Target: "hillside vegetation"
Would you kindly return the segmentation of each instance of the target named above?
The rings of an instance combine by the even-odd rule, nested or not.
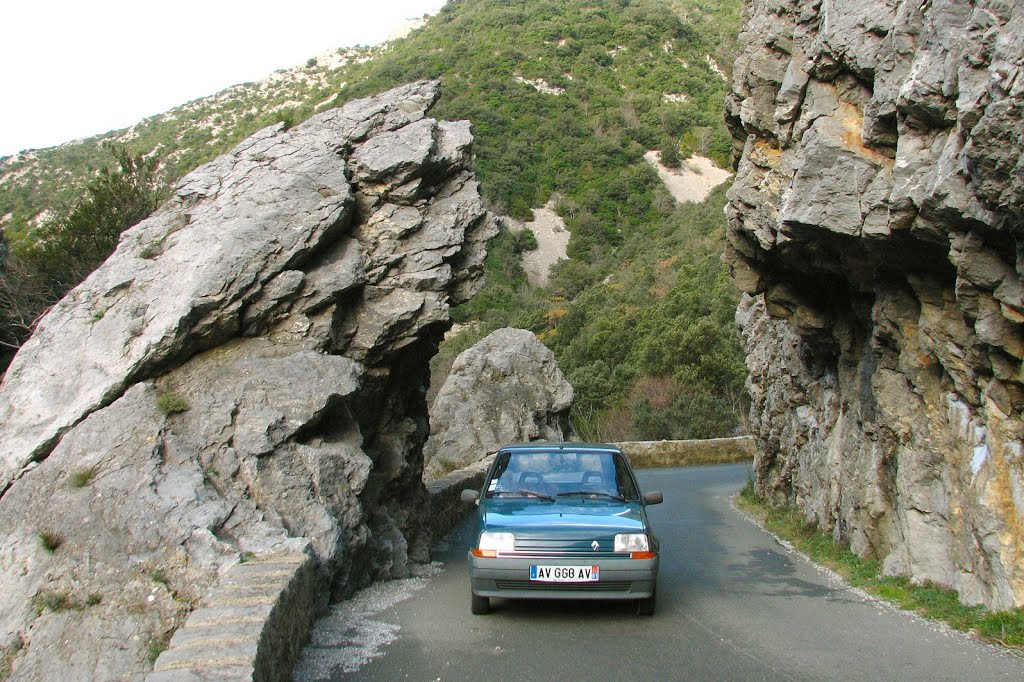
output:
[[[731,64],[741,0],[655,0],[551,1],[463,0],[450,2],[420,30],[385,47],[348,53],[278,74],[272,82],[237,87],[146,121],[129,131],[8,160],[0,184],[0,211],[14,256],[36,237],[35,219],[41,210],[67,211],[88,184],[92,168],[104,166],[104,140],[117,140],[134,153],[160,158],[165,176],[175,178],[276,119],[290,125],[323,108],[422,78],[441,78],[445,93],[432,113],[437,118],[473,121],[478,172],[485,198],[494,209],[521,219],[553,197],[570,230],[569,259],[558,265],[549,289],[529,288],[518,255],[532,240],[504,233],[492,243],[485,291],[454,314],[468,329],[447,344],[435,365],[439,377],[456,352],[501,325],[531,328],[552,348],[577,391],[576,423],[584,437],[609,440],[675,438],[732,435],[741,425],[743,365],[732,319],[737,296],[719,259],[724,239],[723,188],[701,204],[677,206],[642,156],[647,149],[659,149],[669,164],[694,152],[709,156],[724,166],[731,162],[732,142],[720,119],[726,83],[722,70]]]

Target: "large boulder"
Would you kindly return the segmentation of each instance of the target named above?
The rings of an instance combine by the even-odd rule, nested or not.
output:
[[[787,0],[749,0],[726,114],[740,155],[730,196],[727,259],[739,287],[747,293],[737,315],[747,348],[757,489],[774,501],[793,503],[860,555],[880,558],[885,572],[955,587],[965,601],[1000,608],[1024,605],[1024,310],[1024,4],[1003,0],[856,0],[816,3]]]
[[[139,679],[150,668],[153,655],[222,571],[252,554],[302,550],[317,558],[323,582],[339,597],[374,579],[404,575],[409,560],[426,560],[431,526],[423,519],[422,446],[428,433],[424,394],[430,359],[450,322],[449,309],[479,289],[486,241],[496,233],[495,220],[484,208],[471,171],[470,124],[438,122],[425,115],[440,93],[437,82],[420,82],[322,113],[293,128],[269,127],[187,176],[159,212],[126,232],[112,257],[54,308],[14,360],[0,389],[0,521],[5,535],[0,558],[0,646],[21,651],[14,660],[15,679]]]
[[[430,411],[431,434],[424,449],[425,477],[429,480],[476,461],[507,443],[537,440],[564,441],[571,435],[569,412],[573,398],[573,390],[560,371],[553,353],[528,330],[506,328],[497,330],[458,356]]]

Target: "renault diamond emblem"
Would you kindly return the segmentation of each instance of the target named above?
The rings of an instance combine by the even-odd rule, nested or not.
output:
[[[598,550],[600,545],[598,541],[594,540],[591,546],[594,551]]]

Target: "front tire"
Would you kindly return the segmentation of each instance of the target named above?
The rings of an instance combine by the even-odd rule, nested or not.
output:
[[[483,597],[471,592],[471,613],[475,615],[487,615],[490,611],[490,601],[488,597]]]
[[[636,607],[637,616],[653,616],[656,609],[656,587],[655,587],[650,597],[637,600]]]

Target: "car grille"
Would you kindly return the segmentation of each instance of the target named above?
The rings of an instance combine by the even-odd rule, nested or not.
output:
[[[498,557],[507,558],[544,559],[572,558],[577,559],[624,558],[629,558],[628,554],[610,552],[592,551],[566,551],[534,552],[525,552],[521,551],[511,552],[502,552],[498,553]]]
[[[615,591],[628,592],[632,585],[631,581],[604,581],[581,583],[548,583],[525,580],[495,580],[495,585],[498,590],[560,591],[570,590],[575,591],[601,591],[606,592]]]
[[[613,551],[614,539],[609,537],[597,538],[599,545],[596,551],[591,544],[596,540],[592,537],[567,539],[531,538],[523,538],[517,537],[515,544],[516,555],[524,557],[541,557],[572,556],[597,558],[601,557],[605,558],[622,557],[624,554],[617,554]]]

